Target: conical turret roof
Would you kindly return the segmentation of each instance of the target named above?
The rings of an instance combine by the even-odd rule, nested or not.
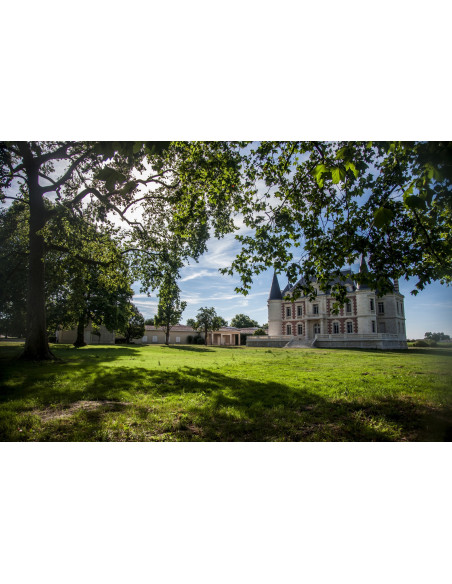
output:
[[[273,278],[270,292],[268,300],[282,300],[282,296],[278,280],[275,272],[273,276]]]
[[[361,258],[359,273],[362,274],[368,274],[369,272],[365,257],[362,253]],[[366,282],[362,282],[357,285],[357,289],[360,290],[366,289],[370,289],[370,288]]]

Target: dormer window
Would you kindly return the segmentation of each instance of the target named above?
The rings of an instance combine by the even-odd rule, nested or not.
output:
[[[350,301],[347,301],[346,306],[346,313],[351,314],[352,310],[352,306]]]

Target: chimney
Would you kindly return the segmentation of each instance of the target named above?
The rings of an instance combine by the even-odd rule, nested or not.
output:
[[[400,293],[399,288],[399,284],[398,280],[394,280],[394,292]]]

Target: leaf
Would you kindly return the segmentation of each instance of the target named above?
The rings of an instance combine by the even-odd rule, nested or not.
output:
[[[331,170],[333,184],[337,184],[342,180],[345,178],[346,174],[344,169],[340,167],[333,167]]]
[[[354,163],[350,162],[346,162],[345,165],[345,169],[347,170],[351,170],[356,178],[358,178],[358,171]]]
[[[134,181],[128,181],[125,185],[121,190],[121,194],[124,195],[131,193],[136,187],[137,185],[138,184]]]
[[[374,223],[377,228],[382,228],[390,224],[390,223],[393,218],[394,214],[392,210],[384,207],[380,207],[374,214]]]
[[[426,209],[426,205],[425,200],[418,196],[405,194],[403,198],[404,200],[404,204],[410,209],[417,209],[424,210]]]
[[[329,172],[331,170],[324,164],[320,164],[315,167],[315,168],[312,173],[315,179],[319,186],[320,187],[322,188],[324,184],[324,180],[323,176],[324,174]]]
[[[100,180],[105,181],[105,185],[108,191],[112,192],[115,188],[117,183],[122,183],[128,180],[126,176],[120,172],[110,167],[106,166],[99,171],[96,175],[96,178]]]

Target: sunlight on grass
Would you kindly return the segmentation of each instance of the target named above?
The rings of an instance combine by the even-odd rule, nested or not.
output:
[[[0,439],[5,441],[42,440],[151,441],[248,440],[447,440],[452,438],[451,349],[413,349],[401,352],[318,350],[248,348],[136,346],[89,346],[81,349],[55,345],[52,349],[64,362],[39,364],[18,362],[11,359],[20,351],[17,345],[0,346]]]

